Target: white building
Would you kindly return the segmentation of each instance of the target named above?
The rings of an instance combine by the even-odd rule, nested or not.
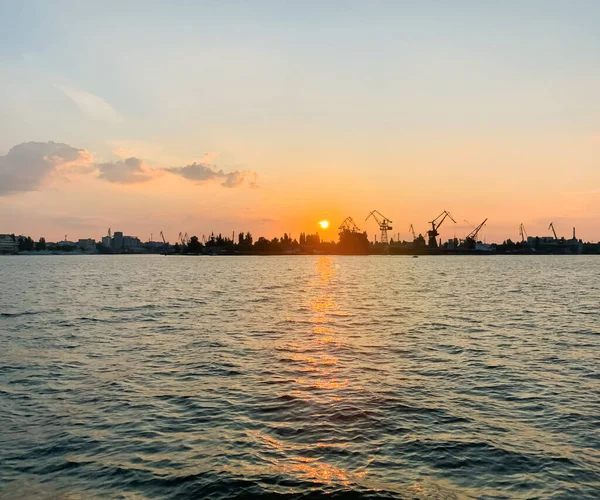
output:
[[[96,243],[94,239],[89,238],[87,239],[79,239],[77,244],[77,248],[80,250],[85,251],[90,251],[95,250],[96,246]]]
[[[0,253],[14,253],[18,252],[18,242],[16,238],[14,240],[11,235],[5,234],[0,234]]]

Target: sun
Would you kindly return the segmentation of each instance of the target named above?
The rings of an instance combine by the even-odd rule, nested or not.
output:
[[[322,220],[318,222],[318,223],[322,229],[327,229],[329,226],[329,221],[325,220]]]

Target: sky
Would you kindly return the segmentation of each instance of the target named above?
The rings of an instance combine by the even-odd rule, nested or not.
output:
[[[520,222],[530,235],[548,235],[550,221],[567,238],[576,225],[578,238],[600,241],[600,3],[596,1],[372,1],[283,2],[135,1],[0,1],[0,232],[58,239],[99,238],[111,230],[156,241],[161,230],[172,243],[180,231],[198,235],[251,231],[255,237],[318,232],[327,240],[337,239],[337,226],[349,215],[373,238],[378,231],[375,222],[363,220],[375,208],[392,220],[394,238],[410,240],[409,225],[424,233],[430,220],[446,209],[455,217],[441,226],[441,238],[463,237],[487,216],[488,222],[481,234],[486,241],[517,240]],[[323,231],[316,222],[330,219],[330,229]]]

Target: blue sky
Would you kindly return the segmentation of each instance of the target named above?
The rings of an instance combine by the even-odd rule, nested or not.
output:
[[[509,195],[532,199],[529,224],[543,226],[542,217],[574,220],[591,228],[600,218],[600,201],[591,186],[600,180],[597,163],[600,133],[599,2],[150,2],[0,1],[0,92],[0,155],[21,143],[55,141],[90,151],[97,162],[117,161],[127,154],[142,159],[151,167],[181,167],[210,158],[217,170],[256,172],[262,189],[229,191],[230,203],[220,191],[199,184],[187,193],[192,211],[197,195],[207,199],[206,211],[217,202],[235,206],[224,220],[207,213],[204,218],[214,226],[249,224],[257,231],[277,232],[289,222],[295,232],[323,216],[337,217],[370,209],[384,197],[382,211],[408,213],[405,223],[421,215],[426,221],[459,199],[457,208],[476,220],[481,204],[493,215],[499,237],[521,221],[505,200]],[[555,198],[584,200],[576,213],[543,201]],[[140,211],[121,223],[145,229],[143,194],[138,192]],[[25,196],[35,197],[41,207],[53,197],[41,187]],[[270,219],[275,206],[281,214],[276,225],[262,227],[256,221]],[[159,187],[147,182],[145,197],[154,197]],[[0,201],[15,210],[18,203],[13,195]],[[390,201],[398,192],[407,202],[399,205]],[[241,209],[252,213],[247,219],[236,217]],[[431,179],[443,180],[431,190]],[[184,222],[166,218],[164,224]],[[296,187],[302,194],[288,195]],[[54,185],[62,194],[67,187]]]

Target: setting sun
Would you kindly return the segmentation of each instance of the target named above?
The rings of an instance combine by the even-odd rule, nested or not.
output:
[[[322,229],[327,229],[329,226],[329,221],[325,220],[323,220],[318,223]]]

